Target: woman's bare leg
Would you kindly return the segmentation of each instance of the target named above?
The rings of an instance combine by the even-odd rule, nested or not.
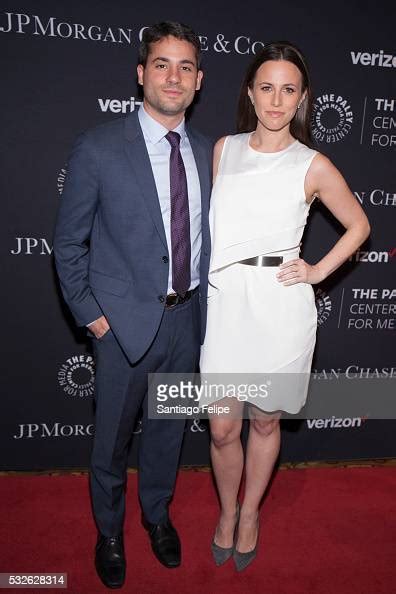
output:
[[[246,471],[246,480],[244,500],[241,508],[236,549],[241,553],[253,550],[256,544],[258,533],[258,515],[259,505],[271,477],[272,472],[279,453],[280,445],[280,434],[279,415],[273,415],[265,414],[255,407],[251,406],[249,412],[250,417],[249,436],[247,446],[245,467]]]
[[[215,536],[215,543],[224,548],[232,547],[236,516],[237,497],[240,485],[244,461],[243,451],[240,436],[242,424],[242,418],[243,404],[235,399],[228,399],[226,404],[232,407],[232,418],[220,417],[210,418],[211,438],[211,460],[220,500],[221,512]]]

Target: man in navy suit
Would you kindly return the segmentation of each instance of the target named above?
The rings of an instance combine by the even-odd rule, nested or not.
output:
[[[145,526],[149,533],[153,550],[160,562],[167,567],[178,567],[181,558],[180,541],[168,515],[168,505],[173,493],[185,422],[180,420],[149,419],[147,413],[147,373],[190,373],[195,371],[205,330],[207,281],[210,251],[208,216],[211,179],[211,145],[204,137],[185,125],[184,115],[201,83],[199,39],[190,28],[178,23],[165,22],[145,29],[139,52],[138,80],[144,91],[144,101],[138,112],[92,129],[79,137],[72,152],[55,233],[54,250],[62,291],[78,325],[87,326],[92,334],[96,366],[95,402],[96,406],[95,434],[91,465],[91,490],[94,514],[99,533],[95,558],[96,569],[103,583],[110,588],[122,586],[125,578],[125,560],[123,538],[127,453],[139,408],[144,404],[139,453],[139,494]]]

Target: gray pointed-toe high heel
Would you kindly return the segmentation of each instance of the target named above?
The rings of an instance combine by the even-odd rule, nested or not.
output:
[[[244,553],[240,552],[234,547],[233,554],[233,558],[235,565],[237,571],[240,572],[247,568],[252,562],[255,558],[257,554],[258,543],[259,537],[259,519],[257,519],[257,539],[256,544],[253,550]]]
[[[211,545],[212,554],[216,565],[218,567],[224,564],[227,560],[231,558],[233,553],[236,533],[239,520],[239,504],[237,504],[236,517],[236,522],[234,530],[234,534],[233,545],[230,547],[225,548],[217,545],[215,541],[215,536],[213,539]]]

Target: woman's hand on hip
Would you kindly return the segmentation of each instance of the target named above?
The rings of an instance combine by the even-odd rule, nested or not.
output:
[[[298,258],[280,264],[279,269],[280,269],[276,276],[279,282],[280,282],[285,286],[301,283],[316,284],[323,280],[323,276],[318,268],[314,265],[309,264],[302,259]]]

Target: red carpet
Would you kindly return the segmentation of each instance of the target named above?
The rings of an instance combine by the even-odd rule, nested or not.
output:
[[[137,505],[136,474],[129,475],[127,516],[126,521],[127,579],[123,592],[142,594],[234,594],[393,594],[396,590],[396,469],[391,467],[363,467],[359,468],[317,468],[278,471],[261,512],[261,532],[258,558],[244,573],[237,574],[231,561],[221,568],[215,568],[210,555],[210,543],[218,512],[216,499],[209,472],[180,472],[171,515],[183,542],[183,563],[181,568],[173,570],[164,569],[152,555],[146,534],[140,524],[140,512]],[[57,476],[0,476],[1,507],[0,518],[1,531],[0,572],[68,572],[68,590],[56,590],[76,594],[94,594],[109,591],[97,580],[92,559],[96,535],[91,518],[87,477],[75,475]],[[54,590],[36,589],[29,591],[48,592]]]

